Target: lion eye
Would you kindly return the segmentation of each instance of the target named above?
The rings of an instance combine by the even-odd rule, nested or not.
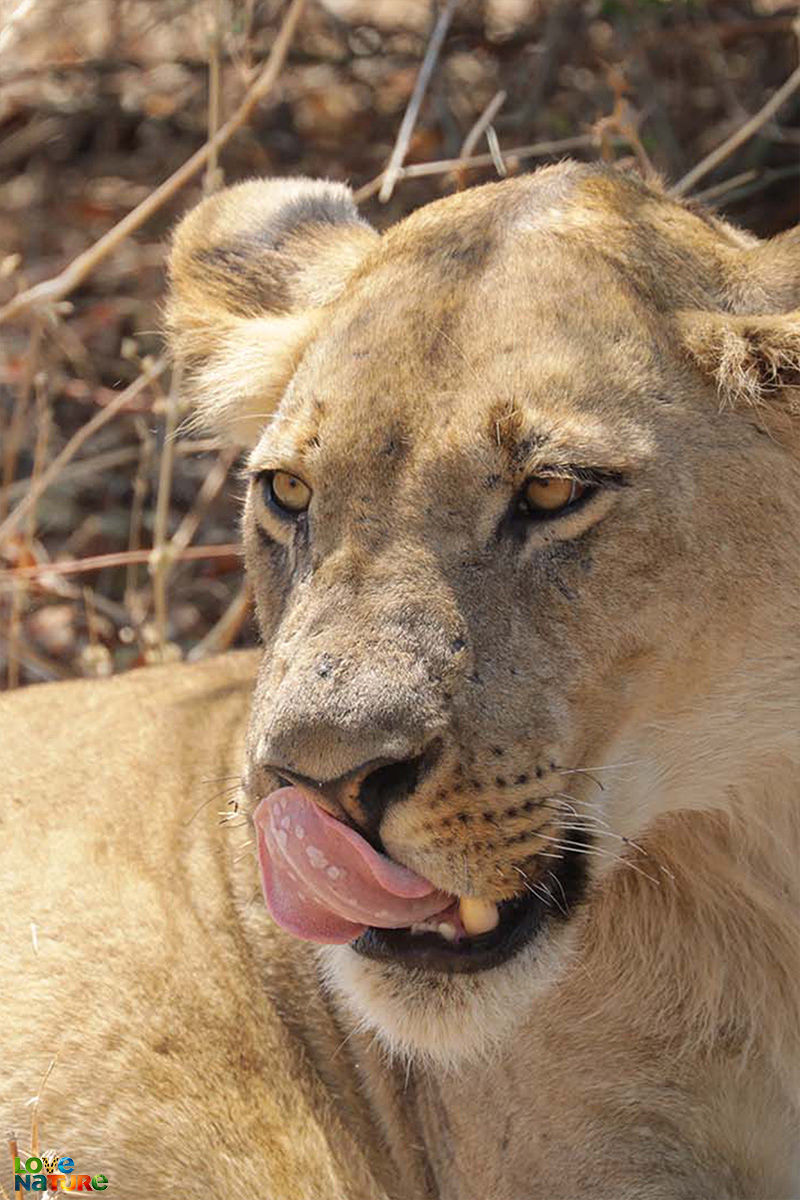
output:
[[[557,513],[566,509],[577,502],[588,490],[587,486],[572,478],[555,476],[549,477],[533,477],[526,485],[521,502],[523,510],[533,514],[546,513]]]
[[[283,471],[274,471],[265,481],[265,489],[267,496],[278,508],[292,514],[298,514],[307,510],[311,499],[311,490],[305,482],[298,477]]]

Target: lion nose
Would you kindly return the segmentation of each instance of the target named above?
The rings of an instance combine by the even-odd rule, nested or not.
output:
[[[318,780],[276,763],[264,764],[265,768],[277,775],[281,782],[298,788],[303,794],[335,817],[352,819],[367,833],[375,836],[389,806],[410,796],[431,768],[438,754],[439,744],[435,743],[421,754],[400,760],[381,758],[372,760],[334,779]]]

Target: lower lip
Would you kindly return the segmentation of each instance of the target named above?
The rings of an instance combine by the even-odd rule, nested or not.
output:
[[[381,929],[370,927],[349,945],[365,958],[446,974],[467,974],[480,972],[502,965],[531,943],[552,924],[568,920],[577,904],[583,899],[587,886],[586,855],[574,849],[566,853],[553,873],[555,890],[560,901],[559,905],[531,892],[500,905],[500,924],[493,930],[480,936],[448,942],[436,933],[413,933],[404,929]]]

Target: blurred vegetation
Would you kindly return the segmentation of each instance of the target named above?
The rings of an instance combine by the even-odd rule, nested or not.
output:
[[[180,429],[159,333],[165,239],[177,217],[209,188],[250,176],[308,174],[348,181],[362,192],[364,213],[380,228],[443,193],[564,156],[517,149],[569,138],[575,156],[638,165],[675,182],[744,124],[794,72],[799,57],[794,5],[735,2],[464,0],[456,5],[403,158],[406,165],[456,159],[488,105],[496,111],[472,149],[483,165],[399,176],[387,203],[378,200],[376,181],[388,162],[427,47],[437,9],[427,0],[308,0],[277,83],[213,161],[123,240],[58,304],[37,304],[0,325],[0,686],[117,671],[166,658],[194,657],[254,638],[236,543],[239,484],[234,453],[208,439],[190,441]],[[275,44],[287,7],[274,0],[22,0],[0,0],[0,305],[62,270],[147,197],[234,112]],[[735,221],[765,236],[798,222],[800,166],[799,93],[791,93],[780,109],[691,189]],[[1,526],[39,480],[48,482],[35,503]],[[123,407],[117,397],[132,384],[134,393]]]

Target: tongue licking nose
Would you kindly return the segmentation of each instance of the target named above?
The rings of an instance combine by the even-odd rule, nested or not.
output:
[[[263,890],[269,910],[278,924],[298,937],[321,943],[346,943],[359,936],[369,926],[398,929],[424,920],[452,905],[453,897],[438,891],[428,881],[376,851],[355,831],[326,813],[294,787],[278,789],[260,802],[254,814]]]

